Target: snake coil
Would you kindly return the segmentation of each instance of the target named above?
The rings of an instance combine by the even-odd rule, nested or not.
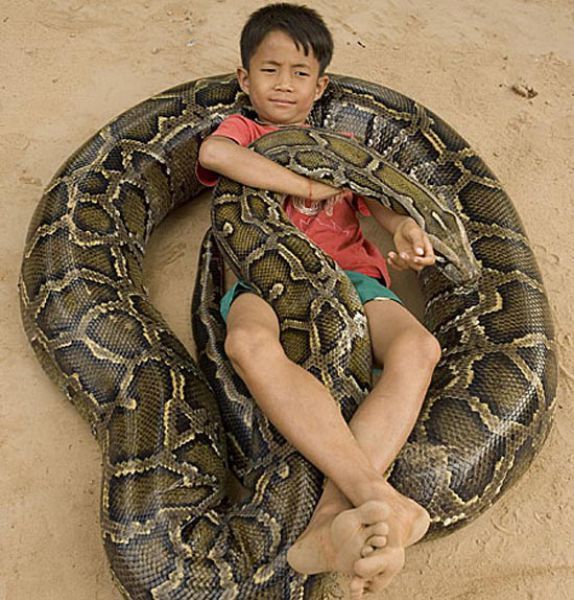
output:
[[[285,222],[274,195],[222,180],[214,196],[213,231],[204,239],[194,301],[194,325],[200,369],[148,300],[142,277],[143,250],[154,229],[170,211],[202,193],[194,169],[200,143],[225,116],[250,109],[233,76],[227,75],[187,83],[151,98],[114,119],[66,161],[49,184],[30,224],[21,272],[20,291],[24,329],[42,365],[92,427],[103,454],[101,524],[104,542],[115,580],[125,597],[166,599],[233,598],[281,599],[329,596],[332,590],[330,577],[302,577],[289,570],[285,552],[305,526],[321,491],[321,475],[291,448],[259,412],[226,361],[222,348],[224,330],[218,312],[222,278],[221,251],[279,313],[282,339],[289,355],[323,381],[348,418],[370,385],[369,348],[362,309],[345,278],[330,261]],[[517,214],[499,182],[466,142],[436,115],[395,91],[364,81],[335,75],[312,114],[313,125],[324,130],[352,132],[359,145],[319,131],[284,131],[258,140],[257,150],[306,175],[346,185],[416,217],[429,231],[444,261],[440,268],[424,269],[420,280],[426,304],[425,323],[441,343],[443,354],[415,429],[389,473],[392,484],[430,510],[433,535],[443,534],[465,524],[492,505],[527,468],[549,432],[556,384],[556,365],[551,317],[541,277]],[[231,503],[228,492],[231,471],[247,489],[245,499]]]

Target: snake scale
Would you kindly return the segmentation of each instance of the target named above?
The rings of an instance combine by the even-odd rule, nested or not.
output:
[[[199,358],[196,364],[148,299],[141,272],[146,241],[169,212],[203,192],[193,171],[200,143],[226,115],[250,110],[232,75],[188,82],[144,101],[107,124],[66,161],[49,184],[30,224],[20,279],[22,315],[27,336],[42,365],[92,427],[103,454],[100,527],[115,581],[125,597],[166,599],[235,598],[271,599],[325,597],[334,592],[330,576],[302,577],[287,568],[285,552],[305,526],[321,491],[322,476],[279,435],[259,411],[223,354],[224,325],[217,309],[222,290],[222,255],[277,310],[285,351],[327,385],[347,419],[370,387],[371,361],[363,311],[348,281],[335,265],[285,221],[278,196],[222,179],[213,195],[213,229],[204,237],[193,303],[193,325]],[[388,474],[393,485],[429,509],[432,536],[455,530],[487,509],[524,472],[543,443],[550,428],[556,382],[553,327],[541,277],[518,216],[497,179],[462,138],[432,112],[393,90],[357,79],[332,75],[329,87],[310,115],[314,129],[280,131],[258,140],[256,150],[304,174],[367,194],[418,220],[428,230],[442,262],[419,276],[425,301],[425,323],[440,341],[443,353],[415,429]],[[229,489],[232,472],[245,488],[243,498],[231,502]],[[355,142],[328,131],[352,132]]]

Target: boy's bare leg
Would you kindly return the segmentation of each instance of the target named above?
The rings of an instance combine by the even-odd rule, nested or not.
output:
[[[384,373],[358,409],[349,424],[356,439],[378,473],[384,473],[401,449],[414,425],[440,354],[440,347],[436,341],[405,308],[394,301],[372,301],[365,305],[376,363],[384,365]],[[363,577],[355,577],[351,585],[355,597],[360,599],[365,585],[373,591],[386,586],[394,575],[402,568],[404,561],[404,547],[413,544],[424,535],[429,523],[428,514],[417,504],[401,495],[386,483],[385,498],[393,513],[386,519],[387,531],[385,548],[377,549],[381,541],[375,538],[373,545],[367,544],[361,555],[373,559],[356,562],[355,572]],[[331,479],[327,483],[323,494],[307,529],[288,553],[289,563],[297,570],[306,572],[305,564],[311,564],[321,545],[321,541],[336,516],[351,506],[350,501]]]
[[[320,544],[314,563],[304,565],[313,572],[334,571],[353,573],[357,562],[366,561],[363,567],[368,570],[374,568],[379,563],[377,572],[384,568],[384,559],[377,556],[360,557],[365,548],[385,543],[388,530],[385,520],[392,514],[387,502],[389,487],[363,451],[344,420],[336,403],[323,385],[306,371],[287,358],[279,341],[279,324],[275,313],[267,303],[254,294],[244,293],[233,302],[227,320],[226,352],[262,410],[290,443],[294,446],[336,484],[332,493],[339,490],[353,504],[344,506],[348,509],[337,515],[329,514],[329,527],[320,527],[320,535],[315,535],[315,547]]]

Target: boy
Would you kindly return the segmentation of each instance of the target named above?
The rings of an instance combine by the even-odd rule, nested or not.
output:
[[[251,120],[237,114],[227,118],[201,146],[197,170],[201,182],[213,186],[219,173],[247,185],[286,194],[284,208],[293,223],[346,270],[364,303],[375,362],[384,366],[384,373],[347,425],[325,387],[315,378],[286,357],[279,340],[279,324],[273,309],[243,283],[236,284],[224,297],[221,308],[227,327],[225,351],[263,412],[291,444],[324,473],[328,481],[308,527],[287,554],[289,563],[296,571],[309,574],[335,570],[353,574],[351,585],[352,598],[362,598],[363,592],[381,590],[404,565],[404,548],[418,541],[428,529],[429,515],[422,507],[397,492],[381,477],[405,442],[415,422],[441,351],[437,341],[403,306],[387,285],[389,281],[385,257],[361,235],[356,212],[370,213],[393,237],[397,252],[389,252],[388,261],[394,268],[419,270],[434,263],[434,253],[426,233],[410,218],[397,214],[373,200],[357,198],[351,193],[299,176],[244,147],[259,137],[283,126],[304,126],[313,104],[323,94],[329,79],[324,73],[333,53],[332,37],[318,13],[306,7],[282,3],[265,6],[251,15],[241,34],[242,67],[237,70],[239,85],[249,96],[258,119]]]

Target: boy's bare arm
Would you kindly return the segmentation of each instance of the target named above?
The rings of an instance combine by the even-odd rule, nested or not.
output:
[[[410,217],[396,213],[391,209],[383,205],[375,199],[365,198],[365,201],[372,215],[379,225],[389,233],[389,234],[394,235],[397,229],[406,219],[410,219]]]
[[[276,163],[248,149],[241,146],[232,140],[221,136],[214,135],[206,139],[201,145],[199,155],[199,162],[203,167],[246,185],[256,188],[318,200],[327,199],[341,191],[328,185],[303,177]]]

